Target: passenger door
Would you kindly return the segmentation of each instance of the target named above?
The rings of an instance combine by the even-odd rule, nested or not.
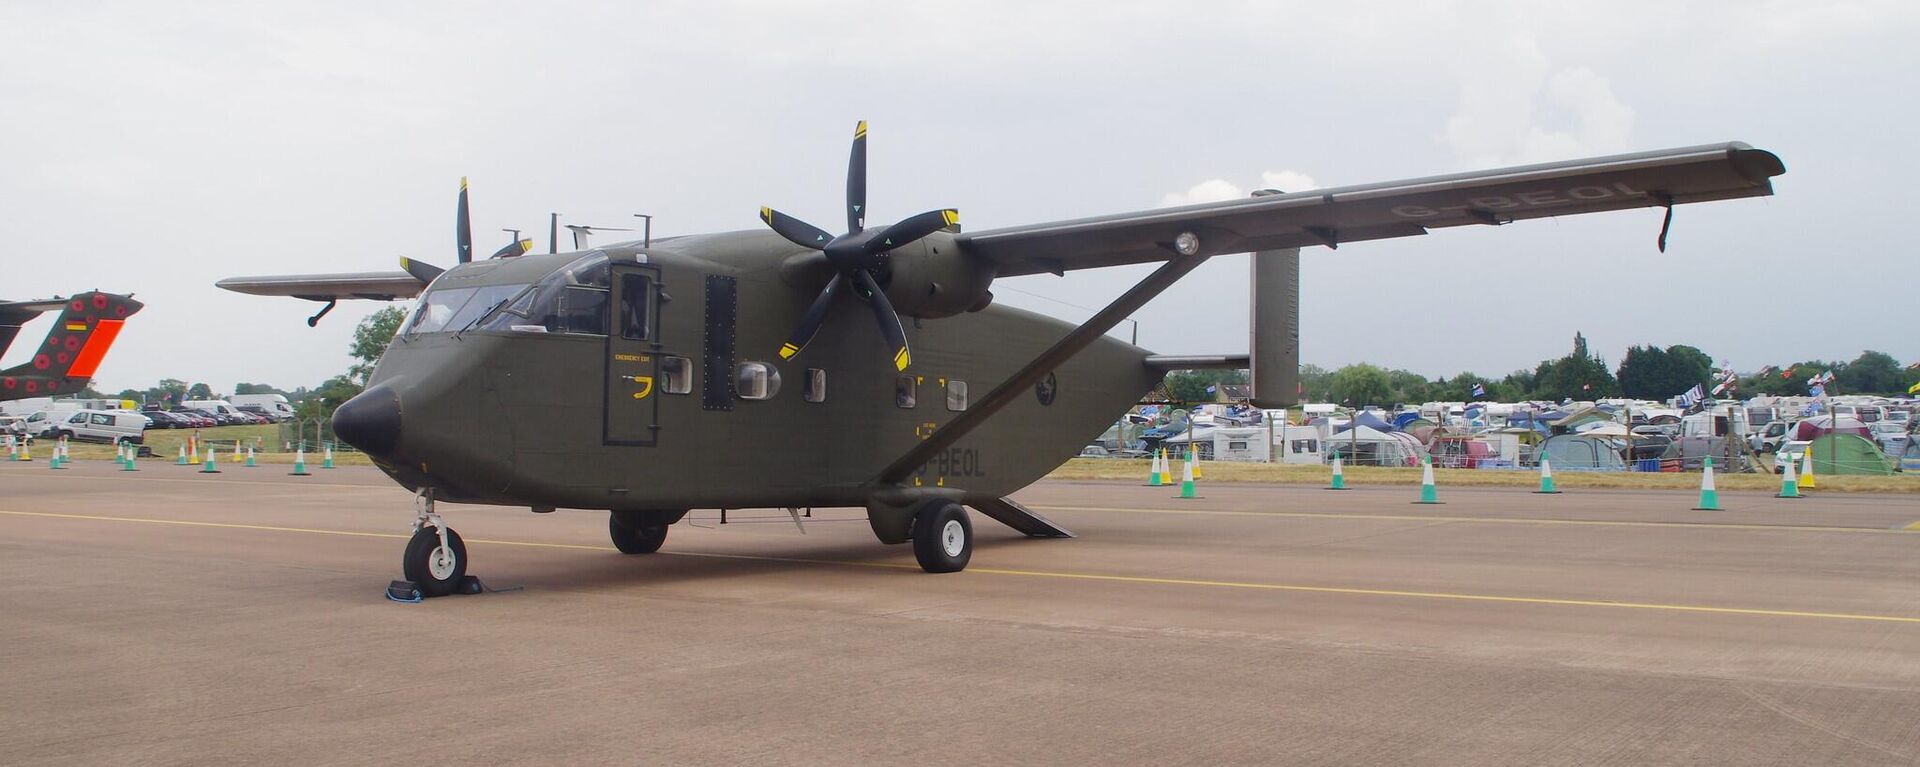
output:
[[[667,382],[662,379],[660,304],[660,272],[656,267],[616,263],[611,266],[610,321],[607,337],[603,442],[608,445],[653,446],[658,444],[659,418],[658,403]]]

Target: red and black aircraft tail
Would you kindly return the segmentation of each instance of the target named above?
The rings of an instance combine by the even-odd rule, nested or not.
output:
[[[90,380],[129,316],[143,308],[143,304],[127,296],[94,291],[62,299],[20,302],[0,302],[0,353],[4,353],[26,322],[44,312],[60,310],[56,323],[28,362],[0,371],[0,400],[12,400],[78,391]]]

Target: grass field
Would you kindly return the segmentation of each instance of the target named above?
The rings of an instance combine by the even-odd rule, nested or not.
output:
[[[200,455],[211,445],[218,453],[217,460],[221,462],[231,461],[235,442],[239,440],[243,454],[247,446],[255,446],[256,462],[291,465],[295,457],[293,453],[281,451],[278,425],[247,425],[199,429]],[[195,431],[189,429],[167,430],[153,429],[145,432],[144,443],[153,453],[151,460],[176,461],[181,447]],[[75,461],[112,460],[115,449],[110,445],[69,441],[69,451]],[[372,465],[365,456],[356,452],[336,449],[335,465]],[[36,440],[33,447],[35,458],[43,460],[51,454],[51,441]],[[309,445],[307,459],[310,465],[318,467],[322,457],[317,447]]]

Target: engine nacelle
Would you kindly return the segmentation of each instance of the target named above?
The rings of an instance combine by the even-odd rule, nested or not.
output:
[[[967,253],[957,244],[953,235],[946,232],[938,232],[891,252],[884,287],[888,298],[900,315],[921,318],[938,318],[983,308],[990,300],[989,286],[996,275],[996,266],[983,258]]]

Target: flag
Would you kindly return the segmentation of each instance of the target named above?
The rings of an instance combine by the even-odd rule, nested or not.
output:
[[[1810,387],[1808,395],[1812,397],[1821,397],[1825,396],[1825,390],[1823,385],[1816,384]]]
[[[1827,370],[1822,374],[1820,379],[1822,384],[1832,382],[1834,379],[1834,375],[1831,370]]]
[[[1727,388],[1729,384],[1725,381],[1722,381],[1715,386],[1710,392],[1717,397],[1723,393]]]
[[[1683,409],[1692,407],[1705,399],[1705,393],[1701,385],[1697,384],[1688,390],[1675,398],[1675,405]]]
[[[1475,383],[1472,388],[1472,397],[1484,397],[1486,394],[1483,384]],[[1920,388],[1920,384],[1916,384],[1916,388]]]
[[[1790,379],[1794,374],[1797,368],[1795,367],[1789,367],[1781,371],[1781,377],[1784,379]]]
[[[1916,383],[1908,388],[1907,391],[1910,394],[1920,394],[1920,382],[1916,382]]]

